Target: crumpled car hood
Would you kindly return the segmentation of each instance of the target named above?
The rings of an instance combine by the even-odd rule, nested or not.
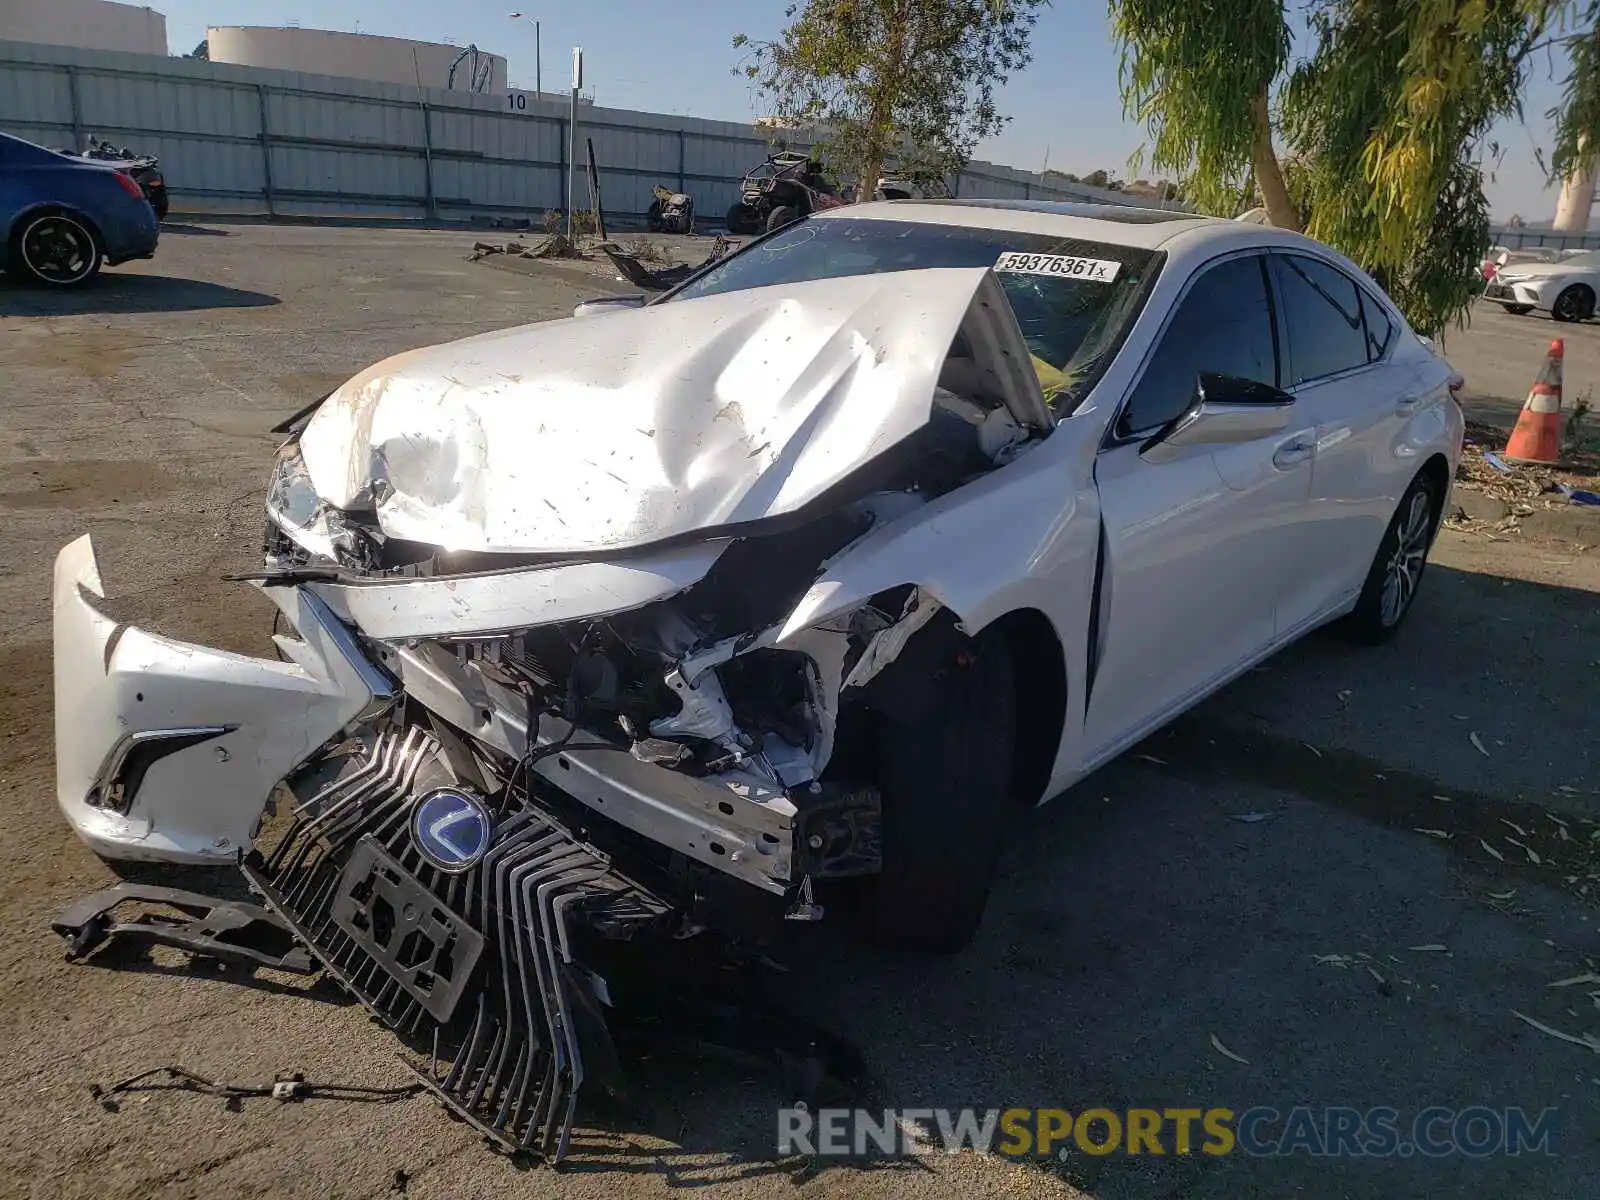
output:
[[[794,512],[927,422],[943,359],[987,270],[968,268],[891,273],[750,290],[511,329],[394,356],[350,380],[320,407],[299,438],[303,460],[319,497],[343,509],[371,502],[387,535],[467,551],[574,553],[627,549],[702,530]]]

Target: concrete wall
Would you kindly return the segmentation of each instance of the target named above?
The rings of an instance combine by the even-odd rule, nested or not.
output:
[[[539,222],[546,211],[564,208],[568,136],[567,106],[555,99],[526,98],[521,109],[500,96],[387,83],[201,61],[0,42],[0,129],[45,145],[82,147],[89,133],[160,156],[175,211],[259,214],[342,214],[453,221],[496,216]],[[750,125],[581,105],[578,116],[578,159],[586,162],[586,141],[593,140],[608,219],[642,218],[657,183],[692,194],[703,222],[718,222],[737,198],[740,178],[769,152],[769,139]],[[1076,186],[989,163],[975,163],[951,184],[956,195],[1129,203],[1133,197]],[[579,176],[578,207],[589,207],[587,182]]]
[[[378,36],[291,27],[210,27],[207,39],[210,60],[214,62],[416,86],[419,72],[424,87],[500,95],[507,89],[506,58],[464,47]]]
[[[168,49],[164,15],[147,7],[96,0],[0,0],[0,41],[19,41],[166,56]]]

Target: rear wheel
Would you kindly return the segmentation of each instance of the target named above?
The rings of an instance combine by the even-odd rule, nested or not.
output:
[[[26,217],[16,226],[9,243],[9,264],[12,271],[38,284],[59,287],[83,285],[98,275],[103,257],[95,234],[84,221],[68,213],[51,212]]]
[[[1592,317],[1595,311],[1596,297],[1594,290],[1585,284],[1576,284],[1566,288],[1557,297],[1551,309],[1552,318],[1557,321],[1583,321]]]
[[[1394,636],[1409,612],[1422,577],[1442,501],[1439,487],[1427,473],[1419,474],[1401,500],[1376,553],[1356,606],[1346,621],[1346,629],[1356,640],[1369,644],[1378,644]]]
[[[765,229],[769,232],[776,230],[799,219],[800,214],[797,208],[785,205],[773,208],[766,218]]]
[[[164,187],[151,191],[150,196],[151,203],[158,221],[164,221],[168,215],[170,208],[170,202],[168,194]]]
[[[1015,674],[1008,647],[997,631],[971,638],[941,639],[930,671],[918,671],[915,686],[900,685],[927,698],[906,713],[885,720],[878,779],[883,795],[883,870],[877,881],[871,921],[879,941],[891,947],[930,953],[954,953],[968,944],[976,932],[988,900],[1008,809],[1016,719]]]

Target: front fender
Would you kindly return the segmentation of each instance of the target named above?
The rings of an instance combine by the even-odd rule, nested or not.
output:
[[[1087,626],[1087,592],[1092,585],[1093,557],[1098,541],[1098,497],[1092,487],[1074,489],[1065,470],[1040,447],[1018,462],[945,495],[863,537],[825,567],[784,622],[777,639],[779,645],[798,632],[855,608],[880,592],[911,583],[955,614],[970,635],[1015,608],[1037,608],[1051,618],[1059,633]]]
[[[782,624],[772,644],[798,650],[815,629],[891,589],[909,584],[953,613],[963,631],[971,636],[1010,612],[1035,609],[1048,620],[1062,648],[1067,677],[1064,728],[1051,777],[1055,784],[1070,776],[1080,760],[1087,640],[1100,528],[1098,495],[1091,482],[1074,487],[1076,473],[1049,451],[1048,442],[1017,461],[868,534],[827,565]]]

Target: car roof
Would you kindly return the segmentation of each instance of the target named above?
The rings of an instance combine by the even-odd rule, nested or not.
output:
[[[1185,212],[1085,203],[1015,200],[922,199],[874,201],[840,207],[813,214],[813,219],[876,219],[1048,234],[1153,248],[1169,240],[1177,230],[1198,225],[1232,225],[1226,221]]]
[[[1310,250],[1353,269],[1346,257],[1322,243],[1286,229],[1180,211],[1090,203],[995,199],[945,199],[876,201],[846,205],[813,214],[810,220],[859,219],[892,220],[1047,235],[1164,251],[1175,265],[1188,265],[1231,250],[1261,247]]]
[[[0,140],[39,154],[70,163],[77,161],[57,151],[15,135],[0,131]]]

